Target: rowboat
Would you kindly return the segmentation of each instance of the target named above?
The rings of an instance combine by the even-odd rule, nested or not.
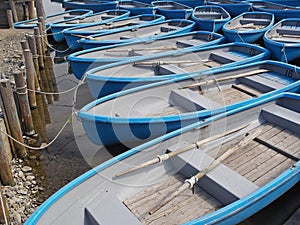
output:
[[[204,4],[206,0],[176,0],[176,2],[184,5],[189,6],[193,8],[197,6],[203,5]],[[139,2],[147,3],[151,3],[154,1],[152,0],[139,0]]]
[[[253,10],[256,11],[267,12],[272,13],[275,15],[275,19],[277,22],[283,19],[288,18],[299,18],[300,16],[300,8],[285,5],[281,4],[274,3],[272,2],[260,1],[254,0],[256,1],[251,1]]]
[[[300,2],[297,0],[267,0],[267,2],[271,2],[279,4],[283,4],[285,5],[298,7],[300,6]]]
[[[221,67],[231,67],[260,60],[267,59],[269,56],[269,51],[261,47],[248,44],[229,43],[229,44],[205,47],[197,46],[167,53],[137,57],[111,64],[107,64],[103,66],[97,67],[86,72],[86,79],[91,93],[94,98],[98,98],[116,92],[130,88],[160,81],[184,76],[187,73],[194,73],[192,72],[202,73],[205,71],[213,71]]]
[[[71,20],[71,19],[84,17],[88,15],[90,15],[94,12],[92,10],[80,9],[76,9],[74,10],[69,10],[67,11],[49,15],[48,14],[45,18],[45,23],[47,28],[49,28],[54,22],[65,21]],[[33,18],[35,19],[26,20],[14,23],[14,28],[21,29],[32,29],[37,26],[38,20],[37,18]]]
[[[229,21],[222,28],[223,32],[227,39],[231,42],[242,42],[253,43],[260,39],[268,29],[272,27],[274,23],[274,15],[270,13],[260,12],[245,12]]]
[[[208,0],[207,3],[208,4],[217,5],[222,7],[233,17],[235,17],[241,14],[241,13],[249,11],[252,5],[252,3],[245,1],[226,0]]]
[[[153,1],[151,4],[155,7],[157,7],[157,9],[156,13],[162,15],[166,17],[166,19],[188,19],[191,15],[193,11],[193,8],[190,7],[176,2],[174,1]]]
[[[99,12],[79,18],[75,18],[71,20],[58,22],[51,24],[51,28],[54,40],[57,42],[61,42],[65,40],[64,33],[63,35],[63,30],[68,28],[77,27],[80,25],[92,25],[96,23],[102,22],[103,23],[109,23],[115,20],[129,17],[130,13],[129,11],[125,10],[107,10],[105,11]]]
[[[136,15],[147,14],[155,14],[156,12],[156,7],[155,7],[149,3],[144,3],[139,1],[129,0],[120,0],[122,1],[118,1],[118,3],[117,7],[120,9],[124,9],[130,11],[130,12],[132,16]]]
[[[277,96],[267,98],[217,116],[212,117],[173,132],[146,143],[121,154],[97,166],[71,182],[54,194],[41,205],[26,222],[25,225],[58,224],[90,225],[109,224],[129,224],[133,225],[150,224],[237,224],[258,212],[273,202],[297,184],[300,180],[299,142],[300,118],[299,112],[300,96],[295,94],[285,93]]]
[[[93,0],[63,0],[63,7],[66,9],[90,9],[94,11],[95,12],[99,12],[107,10],[116,9],[117,3],[117,1],[111,1]]]
[[[197,24],[199,29],[204,30],[216,32],[220,30],[224,24],[230,20],[231,18],[228,12],[220,6],[207,5],[205,6],[201,6],[195,7],[192,14],[192,18],[196,23]]]
[[[178,19],[173,19],[151,25],[147,25],[130,28],[120,29],[120,31],[111,31],[104,34],[93,35],[86,39],[82,38],[80,42],[83,48],[86,49],[104,46],[111,45],[119,44],[129,42],[155,39],[158,37],[170,36],[175,34],[184,33],[191,31],[195,25],[193,21]]]
[[[89,25],[84,25],[76,27],[65,29],[63,31],[66,41],[69,47],[74,50],[78,50],[81,49],[81,44],[80,46],[79,40],[84,37],[88,37],[88,36],[101,33],[106,32],[109,30],[122,28],[135,26],[145,24],[154,24],[158,22],[164,21],[164,17],[160,15],[146,14],[142,14],[144,15],[139,15],[111,21],[107,22],[102,22],[96,23]]]
[[[287,19],[284,19],[276,24],[265,33],[264,38],[264,45],[271,51],[271,55],[274,59],[287,62],[294,60],[299,59],[300,55],[300,18],[291,18]]]
[[[300,68],[295,66],[275,61],[263,61],[259,62],[246,64],[240,66],[199,73],[191,73],[186,76],[125,90],[120,92],[103,97],[94,101],[82,108],[78,114],[81,120],[88,138],[95,144],[107,146],[121,143],[126,146],[134,146],[142,142],[152,139],[179,128],[200,120],[200,121],[210,116],[248,104],[255,102],[260,98],[264,98],[285,91],[291,91],[295,92],[300,90]],[[129,84],[126,88],[130,88]]]
[[[190,47],[194,46],[199,48],[219,44],[225,42],[225,38],[221,35],[216,33],[212,33],[205,31],[194,31],[190,32],[181,34],[173,35],[170,37],[166,37],[155,39],[150,40],[152,41],[140,41],[124,43],[117,45],[113,45],[95,48],[76,52],[68,56],[68,60],[71,67],[72,71],[77,78],[80,80],[86,71],[96,67],[102,66],[106,64],[115,62],[120,61],[128,60],[129,57],[142,56],[150,55],[172,51]]]

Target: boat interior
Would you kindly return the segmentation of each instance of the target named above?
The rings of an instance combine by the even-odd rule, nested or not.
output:
[[[224,26],[228,29],[235,30],[253,30],[262,29],[268,26],[272,20],[272,16],[270,15],[265,15],[251,14],[247,14],[238,19],[230,21],[230,23],[228,23]]]
[[[296,22],[298,21],[287,21],[282,24],[280,24],[268,32],[267,37],[271,39],[272,40],[279,42],[298,43],[300,43],[300,25]]]
[[[129,181],[136,183],[124,192],[117,195],[110,195],[111,188],[102,193],[85,207],[85,219],[93,224],[100,224],[108,218],[112,224],[116,220],[126,221],[132,224],[180,224],[200,217],[216,210],[246,196],[271,181],[284,171],[293,166],[295,162],[299,161],[300,151],[298,147],[300,143],[300,106],[298,101],[294,99],[280,99],[274,104],[266,104],[263,108],[257,107],[229,117],[226,121],[222,120],[184,134],[179,138],[174,138],[154,146],[150,150],[132,156],[123,162],[109,168],[107,176],[114,176],[119,172],[146,161],[157,154],[175,152],[188,146],[192,146],[191,150],[174,156],[161,164],[143,168],[116,178],[110,178],[121,185],[115,190],[120,190]],[[193,189],[187,188],[172,198],[168,198],[174,193],[192,176],[204,171],[205,175],[196,184]],[[110,208],[118,209],[118,218],[114,218],[108,213],[107,218],[102,212],[100,217],[97,211],[102,211],[108,206],[102,203],[106,201]],[[221,131],[222,137],[212,136],[213,129]],[[195,140],[206,144],[195,146]],[[233,127],[238,122],[240,127]],[[212,163],[216,163],[215,167],[211,167]],[[96,200],[101,198],[101,204]],[[158,180],[153,182],[152,177]],[[207,138],[211,141],[205,143]]]
[[[195,10],[193,15],[197,18],[200,19],[211,19],[209,20],[217,19],[221,19],[228,18],[228,15],[224,12],[221,10],[217,8],[212,8],[208,7],[206,8],[199,8],[196,10]]]

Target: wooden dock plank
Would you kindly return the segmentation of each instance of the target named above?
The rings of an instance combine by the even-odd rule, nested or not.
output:
[[[256,178],[255,183],[256,184],[261,186],[265,184],[273,179],[283,172],[295,163],[295,161],[289,158],[287,158],[284,160],[278,165],[262,175],[261,177]],[[295,155],[299,154],[300,156],[300,147],[299,149],[300,144],[300,140],[297,140],[297,141],[290,145],[287,149],[288,150],[292,149],[295,151],[291,152],[291,153]]]
[[[207,212],[212,211],[220,207],[221,207],[221,203],[208,194],[203,190],[197,186],[195,186],[195,193],[193,194],[191,189],[186,190],[170,202],[164,206],[152,215],[148,213],[151,209],[162,201],[162,199],[170,194],[176,189],[183,184],[184,180],[184,176],[180,174],[175,175],[176,178],[170,178],[161,183],[148,188],[148,189],[136,194],[132,197],[125,200],[124,203],[139,220],[144,224],[176,224],[180,223],[197,218],[199,215],[203,215]],[[157,197],[157,190],[163,190],[164,193],[161,192],[161,196]],[[169,185],[171,183],[173,187]],[[144,198],[147,198],[146,202]]]
[[[267,147],[260,144],[260,145],[256,146],[262,150],[261,154],[259,154],[255,157],[248,161],[244,164],[240,166],[235,169],[238,173],[244,176],[252,171],[260,165],[262,164],[270,158],[277,154],[278,153],[272,150]],[[284,131],[280,131],[282,132],[276,134],[276,135],[271,138],[268,139],[269,141],[275,145],[284,139],[285,137]]]

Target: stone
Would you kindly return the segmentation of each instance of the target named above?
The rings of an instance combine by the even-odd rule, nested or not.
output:
[[[14,219],[17,225],[21,225],[22,223],[22,219],[20,214],[19,213],[15,213],[13,216]]]
[[[26,177],[26,180],[31,181],[35,179],[35,176],[31,175],[30,175]]]
[[[22,166],[22,171],[25,173],[31,172],[32,170],[33,169],[29,166],[24,166],[23,168]]]

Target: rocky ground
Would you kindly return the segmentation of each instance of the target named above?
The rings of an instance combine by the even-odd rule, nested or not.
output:
[[[11,224],[22,224],[26,220],[29,215],[31,215],[38,205],[40,205],[41,201],[37,194],[39,192],[43,191],[43,189],[41,186],[40,188],[33,171],[32,167],[28,166],[26,161],[19,159],[13,159],[11,163],[14,177],[16,185],[12,187],[6,186],[2,186],[2,192],[6,198],[9,209],[11,220]],[[25,35],[28,31],[21,30],[5,29],[0,29],[0,72],[1,78],[8,78],[12,80],[13,71],[24,69],[24,65],[21,46],[20,41],[25,39]]]

